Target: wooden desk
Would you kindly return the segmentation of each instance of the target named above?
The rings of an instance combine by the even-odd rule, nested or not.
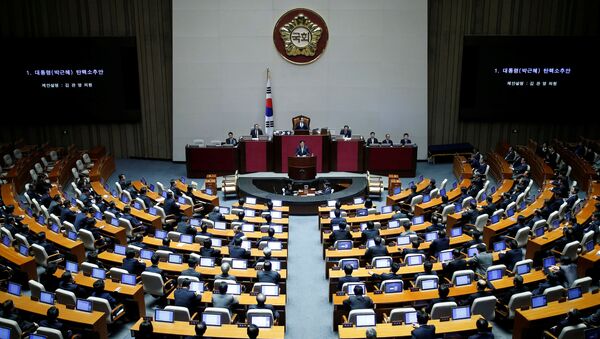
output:
[[[93,329],[97,333],[100,338],[108,338],[108,332],[105,314],[102,312],[94,311],[90,313],[75,310],[67,309],[65,305],[59,304],[54,305],[59,311],[59,319],[66,322],[76,324],[79,326]],[[45,317],[47,313],[47,310],[52,306],[39,302],[33,301],[27,296],[16,297],[5,292],[0,292],[0,303],[10,299],[13,301],[15,307],[20,310],[40,316]]]
[[[547,306],[534,309],[522,310],[517,310],[515,314],[513,329],[513,338],[525,338],[530,335],[537,335],[534,337],[539,337],[542,333],[544,329],[555,324],[550,322],[556,321],[565,317],[569,310],[575,308],[581,311],[597,308],[600,304],[600,295],[596,294],[586,293],[580,298],[575,300],[567,301],[561,303],[557,301],[549,302]]]
[[[268,210],[268,208],[266,204],[253,204],[243,203],[245,204],[241,207],[244,209],[250,209],[252,210],[264,212]],[[283,213],[289,213],[289,206],[283,206],[279,207],[273,207],[273,210],[277,211],[281,211]],[[231,207],[239,207],[239,202],[234,202]]]
[[[213,206],[219,206],[219,200],[216,194],[217,192],[213,192],[215,193],[215,195],[210,195],[203,192],[195,188],[192,192],[193,195],[198,199]],[[176,187],[180,189],[183,192],[187,192],[188,188],[188,185],[183,183],[179,180],[176,180]]]
[[[20,271],[26,274],[28,279],[32,279],[37,281],[37,266],[36,262],[34,258],[30,256],[26,257],[17,252],[14,247],[6,247],[0,244],[0,257],[6,260],[10,263]]]
[[[442,197],[432,198],[429,202],[415,205],[414,213],[416,217],[417,216],[427,214],[431,212],[436,208],[442,204]],[[458,188],[447,191],[447,195],[449,202],[456,200],[462,193],[461,190],[463,187],[468,188],[471,184],[471,179],[464,179],[456,186]]]
[[[330,143],[330,161],[331,171],[354,172],[363,172],[364,165],[365,141],[359,136],[354,136],[350,139],[338,138]]]
[[[409,186],[407,188],[403,190],[399,193],[394,195],[388,195],[386,199],[387,206],[388,205],[392,205],[399,202],[405,200],[412,192]],[[418,182],[416,186],[417,188],[417,193],[422,192],[430,183],[430,179],[428,178],[424,178],[424,180],[419,183]]]
[[[402,177],[415,177],[416,173],[417,147],[415,144],[410,146],[394,146],[366,147],[365,164],[365,169],[373,173],[386,175],[392,173],[398,174]]]
[[[428,321],[428,325],[434,325],[436,329],[436,336],[441,334],[450,333],[473,332],[477,330],[476,325],[477,320],[482,317],[478,315],[473,315],[470,319],[457,320],[453,320],[441,322],[440,320],[432,320]],[[375,326],[378,338],[402,338],[411,337],[411,333],[414,328],[412,325],[405,325],[395,326],[390,323],[380,323]],[[360,327],[356,327],[346,328],[339,324],[338,329],[340,339],[354,339],[365,338],[365,334],[366,328]]]
[[[48,179],[52,182],[62,186],[66,185],[71,178],[72,174],[71,169],[76,166],[76,160],[79,158],[80,154],[79,152],[71,152],[62,158],[56,161],[52,169],[48,175]]]
[[[186,321],[186,322],[177,321],[173,323],[167,323],[152,321],[154,334],[195,337],[195,326]],[[233,324],[227,324],[219,327],[207,326],[207,330],[204,337],[221,338],[241,339],[248,338],[247,333],[247,328],[241,328]],[[258,338],[265,339],[283,339],[285,331],[283,326],[276,326],[269,328],[261,328],[259,334]],[[143,319],[139,319],[131,328],[132,331],[137,332]]]
[[[115,170],[115,162],[114,157],[110,156],[104,156],[94,160],[94,165],[89,171],[90,181],[96,181],[107,180]]]
[[[513,173],[512,168],[511,170],[509,163],[502,156],[495,152],[489,152],[488,151],[486,161],[490,168],[490,172],[496,181],[499,182],[505,179],[512,179]]]
[[[207,232],[218,237],[230,239],[234,237],[235,232],[231,229],[221,230],[212,228],[208,228]],[[263,233],[259,231],[252,232],[244,232],[244,235],[249,239],[259,239],[263,237],[268,235],[268,233]],[[274,237],[280,240],[287,242],[288,238],[288,232],[283,232],[281,233],[274,233]]]
[[[455,156],[453,159],[453,172],[456,178],[465,179],[471,179],[473,175],[473,170],[471,166],[467,161],[466,157],[462,156]]]
[[[600,251],[600,245],[596,244],[595,249],[583,255],[580,255],[577,262],[577,266],[578,276],[582,277],[586,276],[586,271],[590,269],[594,268],[600,259],[600,255],[596,254]]]
[[[259,216],[254,216],[256,217],[244,217],[244,221],[248,223],[258,224],[262,224],[266,223],[266,221],[263,217]],[[278,219],[272,219],[271,223],[274,224],[288,225],[289,223],[289,219],[287,218],[282,218]],[[238,215],[228,214],[223,216],[228,222],[237,221],[238,221]]]
[[[221,175],[233,174],[239,167],[239,152],[238,147],[224,146],[218,146],[196,147],[187,145],[185,149],[186,151],[186,176],[189,178],[200,178],[209,173],[214,173]]]

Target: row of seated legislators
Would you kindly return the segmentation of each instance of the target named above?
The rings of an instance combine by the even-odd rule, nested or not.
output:
[[[413,324],[412,337],[417,338],[430,338],[435,332],[434,325],[426,325],[429,319],[440,319],[440,314],[447,316],[450,308],[475,310],[477,303],[485,304],[486,297],[493,297],[492,308],[498,317],[512,319],[515,313],[507,311],[522,298],[534,303],[533,307],[544,307],[547,303],[565,297],[574,299],[590,291],[592,283],[597,286],[599,275],[596,268],[581,272],[577,267],[578,255],[600,252],[597,245],[600,234],[600,203],[597,195],[587,197],[594,208],[590,217],[582,222],[577,219],[585,202],[577,185],[568,175],[568,166],[554,156],[555,150],[542,146],[538,151],[539,159],[527,159],[511,147],[503,157],[513,174],[513,185],[505,192],[494,194],[494,188],[487,190],[490,167],[484,156],[476,150],[466,162],[473,170],[469,185],[454,188],[461,191],[452,202],[443,190],[440,202],[435,208],[425,228],[423,216],[416,216],[408,204],[416,195],[427,196],[437,189],[435,179],[419,191],[413,183],[397,206],[382,206],[381,213],[390,215],[386,220],[379,218],[377,222],[353,219],[366,215],[376,215],[380,213],[368,199],[364,204],[365,214],[360,214],[337,203],[326,218],[331,228],[324,231],[324,246],[338,254],[330,258],[334,263],[330,276],[337,270],[344,271],[330,280],[338,296],[348,296],[340,306],[349,318],[365,315],[364,322],[374,325],[380,314],[369,310],[389,306],[376,304],[371,296],[381,293],[401,293],[415,288],[422,291],[438,289],[438,297],[425,301],[410,301],[406,307],[394,310],[401,314],[400,321]],[[548,190],[553,193],[528,217],[522,212],[539,197],[529,193],[533,183],[528,162],[540,161],[548,165],[554,172],[554,178],[548,178]],[[592,327],[599,325],[600,303],[584,311],[573,309],[558,324],[550,329],[551,334],[558,337],[564,328],[582,323]],[[535,253],[526,253],[527,238],[543,237],[544,233],[553,231],[562,232],[560,236]],[[504,220],[509,219],[511,224],[493,236],[489,249],[484,240],[484,228]],[[441,215],[447,206],[454,206],[451,212],[459,218],[448,235],[447,215]],[[476,324],[479,332],[474,338],[491,338],[487,321],[482,320]],[[476,292],[450,295],[453,288],[472,285],[476,283]],[[507,276],[512,278],[512,286],[498,289],[494,284]],[[452,239],[467,233],[469,241],[452,243]],[[401,274],[404,266],[420,266],[420,270],[408,270],[408,274]],[[541,271],[540,279],[526,279],[537,271]],[[358,243],[363,252],[353,251]],[[390,233],[393,224],[399,231]],[[557,222],[549,222],[556,214]],[[343,251],[350,253],[348,257],[343,257]]]

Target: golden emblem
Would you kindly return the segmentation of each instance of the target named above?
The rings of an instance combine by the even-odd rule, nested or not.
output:
[[[294,17],[292,21],[282,26],[279,31],[284,44],[285,51],[288,56],[296,56],[300,55],[305,56],[314,56],[317,49],[317,45],[322,33],[322,28],[313,22],[302,13],[301,13]]]

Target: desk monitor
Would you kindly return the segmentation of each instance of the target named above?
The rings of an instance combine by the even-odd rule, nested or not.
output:
[[[479,201],[482,202],[486,200],[487,196],[487,195],[484,191],[480,196],[480,197]]]
[[[114,246],[114,253],[117,254],[121,255],[125,255],[126,251],[126,247],[122,245],[116,244]]]
[[[266,296],[279,296],[279,286],[277,285],[262,285],[261,289],[261,293]]]
[[[374,265],[372,265],[376,268],[386,268],[391,267],[392,261],[392,259],[390,258],[376,258],[374,261]]]
[[[281,262],[277,260],[270,260],[270,261],[272,265],[272,271],[280,271],[281,269]]]
[[[487,275],[488,281],[492,281],[502,279],[503,274],[502,273],[502,269],[495,269],[493,270],[487,271]]]
[[[122,284],[131,285],[133,286],[136,285],[136,275],[132,274],[122,274],[121,278],[121,282]]]
[[[272,206],[275,207],[282,207],[282,200],[271,200]]]
[[[151,207],[148,209],[148,213],[151,215],[156,216],[157,214],[157,209],[155,207]]]
[[[191,220],[190,218],[190,225],[193,227],[199,227],[201,226],[201,222],[200,220],[196,218],[192,218]]]
[[[244,212],[244,216],[247,217],[255,217],[256,215],[256,211],[254,210],[249,209],[245,209]]]
[[[431,201],[431,196],[428,194],[424,195],[423,198],[422,203],[427,203]]]
[[[392,213],[393,209],[393,206],[382,206],[381,209],[381,213],[383,214]]]
[[[139,202],[135,201],[134,201],[132,206],[136,209],[138,210],[142,210],[142,206]]]
[[[52,223],[50,226],[50,230],[55,233],[59,233],[60,232],[60,228],[56,223]]]
[[[452,188],[453,190],[457,188],[458,184],[457,180],[456,182],[455,180],[452,185]]]
[[[348,295],[354,295],[354,290],[356,286],[360,286],[361,287],[363,291],[363,295],[366,295],[367,291],[365,283],[361,282],[356,282],[358,283],[348,283],[347,287],[346,285]]]
[[[241,246],[243,248],[247,250],[247,251],[251,251],[251,241],[247,240],[243,240]]]
[[[421,290],[430,290],[437,289],[438,282],[437,279],[427,279],[421,281]]]
[[[76,302],[76,310],[86,312],[91,313],[93,308],[92,305],[92,301],[87,300],[78,298]]]
[[[283,216],[282,212],[280,211],[271,210],[270,213],[270,214],[273,220],[274,219],[281,219]]]
[[[37,220],[39,224],[44,225],[45,225],[45,223],[46,221],[44,216],[42,215],[40,215]]]
[[[227,292],[225,293],[230,294],[237,295],[241,295],[242,289],[240,284],[228,284]]]
[[[363,204],[364,203],[364,199],[361,197],[357,197],[353,199],[354,206],[355,205]]]
[[[155,234],[154,237],[161,240],[167,237],[167,232],[162,230],[155,230]]]
[[[202,267],[214,267],[215,263],[215,258],[209,257],[201,257],[200,260],[199,265]]]
[[[167,197],[167,191],[162,191],[161,196],[166,199]]]
[[[268,241],[267,243],[267,247],[268,247],[272,250],[281,250],[283,249],[283,245],[281,241]]]
[[[351,250],[353,246],[353,241],[351,240],[339,240],[337,241],[336,242],[337,250]]]
[[[40,293],[40,297],[39,301],[43,303],[53,305],[54,303],[55,297],[54,293],[45,291],[41,291]]]
[[[395,195],[400,194],[401,192],[401,188],[400,186],[396,186],[395,188],[394,186],[393,193]]]
[[[537,308],[542,307],[547,305],[547,301],[546,296],[542,295],[538,295],[540,296],[536,296],[532,297],[532,308]]]
[[[331,227],[332,227],[332,231],[336,231],[339,230],[339,225],[337,224],[332,224]]]
[[[190,283],[189,290],[193,291],[199,294],[202,294],[204,291],[204,286],[202,282],[196,281],[191,281]]]
[[[33,215],[33,210],[31,208],[27,208],[26,211],[27,215],[30,217],[34,216]]]
[[[283,233],[283,226],[278,224],[271,224],[270,227],[271,228],[276,232],[274,233]]]
[[[205,190],[205,194],[209,195],[213,195],[213,190],[210,188],[206,188]]]
[[[493,245],[494,252],[498,252],[506,250],[506,245],[505,241],[497,241],[499,242],[494,242]]]
[[[19,296],[21,295],[21,285],[13,282],[11,282],[9,280],[7,288],[7,292],[12,295]]]
[[[187,244],[191,244],[194,242],[194,238],[192,235],[188,234],[181,234],[179,241],[179,242]]]
[[[226,215],[230,213],[230,208],[228,207],[219,207],[219,213]]]
[[[411,243],[410,236],[400,236],[398,237],[397,238],[397,245],[400,246],[407,245]]]
[[[460,213],[462,209],[462,204],[457,202],[456,204],[455,202],[455,206],[454,211],[456,213]]]
[[[389,293],[400,293],[403,291],[403,287],[402,282],[398,281],[399,282],[394,282],[386,283],[384,289],[384,293],[388,294]]]
[[[417,319],[417,312],[415,311],[411,311],[413,312],[408,312],[404,313],[404,323],[408,325],[409,324],[415,324],[418,322]]]
[[[181,176],[180,179],[180,180],[184,185],[186,182],[186,181],[185,177]]]
[[[255,205],[256,203],[256,198],[254,197],[246,197],[245,199],[245,203],[248,204],[250,204]]]
[[[69,271],[69,272],[73,273],[73,274],[78,272],[78,263],[70,261],[66,261],[65,264],[65,271]]]
[[[372,327],[376,325],[376,323],[375,314],[361,314],[356,316],[356,327]]]
[[[3,235],[2,238],[2,242],[4,246],[9,247],[11,246],[11,242],[10,238],[6,235]]]
[[[522,210],[526,209],[527,205],[526,201],[524,200],[523,200],[520,205],[519,208],[520,206],[520,210]]]
[[[47,336],[46,335],[36,334],[31,334],[27,337],[29,337],[29,339],[47,339]]]
[[[335,213],[334,209],[333,211],[332,209],[329,213],[329,218],[331,219],[336,218]]]
[[[451,229],[450,236],[453,237],[457,237],[461,236],[463,232],[462,227],[454,227]]]
[[[116,218],[112,218],[110,224],[113,226],[119,227],[119,220]]]
[[[472,257],[473,257],[479,253],[476,247],[472,247],[468,249],[467,252],[469,258]]]
[[[96,211],[94,214],[94,218],[100,221],[103,219],[103,215],[102,212]]]
[[[552,227],[553,229],[557,229],[560,225],[560,220],[558,219],[554,219],[552,222]]]
[[[183,256],[179,254],[169,254],[168,259],[168,263],[177,264],[182,264],[183,260]]]
[[[335,207],[337,202],[336,200],[328,200],[327,202],[327,206],[330,207]]]
[[[447,196],[447,193],[445,188],[441,189],[439,192],[440,196]]]
[[[535,229],[534,233],[536,237],[540,237],[544,235],[545,231],[544,227],[539,227]]]
[[[556,264],[556,260],[554,256],[550,256],[543,259],[543,267],[546,268],[551,267],[549,266],[554,266]]]
[[[202,321],[204,321],[207,326],[221,326],[221,315],[219,314],[215,314],[203,313],[202,316]]]
[[[211,246],[214,247],[222,247],[222,244],[223,240],[219,238],[210,238],[211,240]]]
[[[151,259],[154,254],[154,251],[146,249],[141,249],[140,254],[140,258],[148,260],[152,260]]]
[[[567,294],[567,298],[568,300],[572,300],[576,299],[581,298],[582,294],[582,290],[581,287],[576,287],[568,289]]]
[[[423,257],[420,255],[416,255],[412,256],[408,256],[406,257],[407,265],[410,266],[414,266],[421,265],[423,262]]]
[[[408,187],[411,188],[415,186],[414,181],[410,181],[412,182],[409,182]]]
[[[471,317],[470,307],[468,306],[463,306],[461,307],[456,307],[452,308],[452,320],[456,320],[467,319]]]
[[[27,247],[21,244],[19,246],[19,253],[24,256],[29,256],[29,252]]]
[[[121,197],[121,201],[126,204],[129,203],[130,199],[129,198],[126,194],[122,194]]]
[[[470,285],[471,283],[471,276],[469,275],[459,275],[461,276],[457,276],[455,280],[455,285],[458,286],[463,286]]]
[[[250,315],[249,316],[248,323],[253,324],[260,328],[270,328],[272,325],[271,320],[272,320],[270,316],[262,314],[252,314]]]
[[[180,196],[177,200],[178,203],[183,205],[187,204],[187,200],[185,198],[181,197]]]
[[[422,216],[415,216],[412,221],[413,225],[419,225],[424,223],[424,215],[420,215]]]
[[[497,186],[492,186],[490,189],[491,194],[494,194],[495,193],[497,188],[495,187]]]
[[[438,233],[435,231],[431,232],[429,232],[425,234],[425,240],[426,242],[430,242],[438,238]]]
[[[514,215],[515,211],[515,209],[513,208],[511,208],[507,210],[506,213],[507,217],[512,217]]]
[[[521,264],[516,267],[516,270],[517,274],[521,275],[525,274],[530,273],[531,269],[531,266],[528,264]]]
[[[424,176],[422,175],[420,175],[418,179],[418,183],[420,183],[424,180]]]
[[[354,270],[357,270],[359,267],[359,260],[357,259],[342,259],[340,262],[340,268],[343,269],[346,265],[350,265]]]
[[[157,322],[173,323],[174,321],[174,315],[173,311],[157,309],[155,309],[155,313],[154,320]]]
[[[98,268],[93,268],[92,271],[91,276],[96,279],[103,280],[104,280],[106,276],[106,272],[104,269]]]
[[[374,239],[369,239],[368,241],[367,239],[366,247],[369,248],[375,246],[375,242]]]
[[[445,262],[452,261],[453,257],[452,250],[448,251],[441,251],[439,254],[439,261],[441,262]]]
[[[363,231],[367,228],[367,223],[365,222],[361,223],[360,224],[360,230]]]
[[[214,229],[221,230],[225,230],[227,229],[227,225],[226,222],[220,221],[216,221],[214,225]]]
[[[356,214],[358,217],[363,216],[367,216],[368,214],[368,210],[364,208],[362,209],[358,209],[356,212]]]
[[[565,220],[569,221],[570,219],[571,221],[571,213],[572,212],[568,211],[565,213]]]
[[[398,220],[392,220],[388,222],[388,228],[391,229],[399,228],[401,226]]]
[[[148,187],[149,191],[150,191],[154,192],[155,190],[155,186],[154,184],[150,184]]]
[[[11,329],[9,328],[0,326],[0,339],[11,339]]]
[[[585,248],[586,252],[592,252],[595,246],[594,240],[592,239],[585,243]]]
[[[247,260],[243,259],[232,259],[231,263],[231,267],[234,269],[239,269],[243,270],[247,269],[248,265]]]
[[[254,232],[255,230],[254,226],[253,224],[245,223],[243,224],[242,224],[241,228],[243,232]]]

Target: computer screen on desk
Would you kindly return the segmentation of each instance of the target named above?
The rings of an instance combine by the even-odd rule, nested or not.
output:
[[[267,315],[251,314],[253,315],[250,315],[249,323],[255,325],[260,328],[269,328],[272,326],[271,321],[271,317]]]
[[[167,310],[155,309],[155,315],[154,320],[158,322],[174,323],[174,313],[171,311]]]
[[[437,280],[435,279],[427,279],[421,281],[421,289],[424,290],[428,290],[437,289]]]
[[[502,277],[502,270],[500,269],[495,269],[487,272],[488,281],[492,281],[501,279]]]
[[[532,297],[532,308],[536,308],[545,306],[547,305],[547,301],[546,296],[542,295],[538,295],[540,296],[536,296]]]
[[[207,326],[221,326],[221,316],[218,314],[213,314],[203,313],[202,316],[202,321],[204,321]]]
[[[404,323],[407,324],[416,324],[417,322],[417,312],[407,312],[405,313],[404,314]]]
[[[248,204],[250,204],[255,205],[256,203],[256,198],[254,197],[246,197],[245,199],[245,203]]]
[[[366,327],[375,326],[376,324],[375,314],[361,314],[356,316],[356,326],[359,327]]]
[[[452,318],[453,320],[457,320],[466,319],[471,317],[470,308],[469,306],[464,306],[462,307],[458,307],[452,308]]]
[[[456,286],[461,286],[470,285],[471,283],[471,276],[469,275],[462,275],[456,277],[455,282]]]
[[[423,257],[420,255],[414,255],[408,256],[408,254],[406,258],[407,264],[408,266],[412,266],[421,265],[423,262]]]

